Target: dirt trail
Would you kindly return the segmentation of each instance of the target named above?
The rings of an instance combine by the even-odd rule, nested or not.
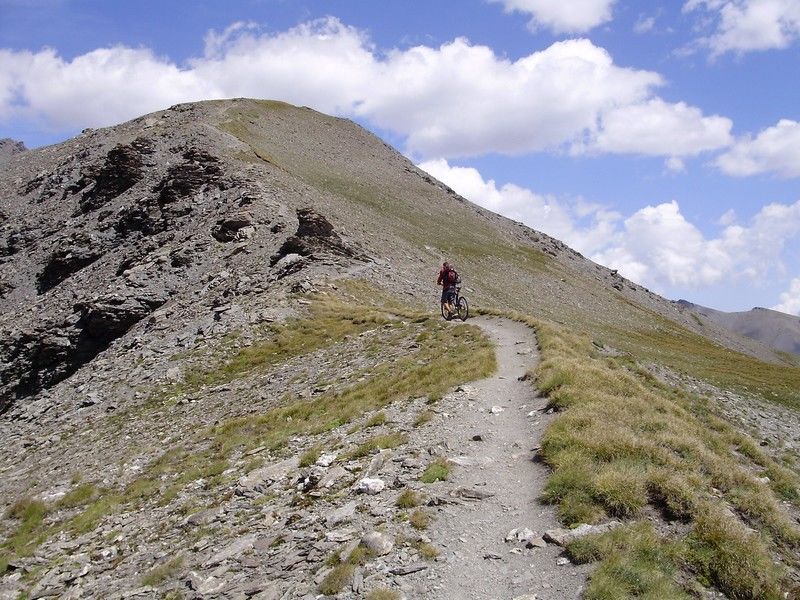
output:
[[[432,598],[448,600],[483,599],[511,600],[517,598],[544,600],[578,598],[585,584],[588,567],[564,564],[562,548],[555,546],[527,549],[522,542],[505,542],[506,535],[515,528],[528,528],[538,535],[560,526],[553,509],[536,501],[547,479],[547,468],[532,461],[550,417],[545,414],[546,399],[540,397],[531,384],[517,379],[538,362],[536,339],[531,328],[506,319],[481,317],[468,321],[481,327],[496,343],[498,370],[494,376],[465,386],[467,398],[447,399],[437,407],[449,416],[425,442],[441,443],[447,450],[448,457],[464,464],[455,468],[448,481],[434,484],[436,494],[451,499],[455,491],[462,487],[494,495],[482,500],[449,502],[441,507],[430,530],[431,541],[442,550],[442,557],[427,574],[405,588],[408,598]],[[493,407],[502,407],[502,412],[492,412]],[[483,441],[472,440],[479,435]]]

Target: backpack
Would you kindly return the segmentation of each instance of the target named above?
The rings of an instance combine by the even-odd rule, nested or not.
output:
[[[454,269],[450,269],[447,274],[447,282],[451,284],[461,283],[460,282],[460,278],[458,274]]]

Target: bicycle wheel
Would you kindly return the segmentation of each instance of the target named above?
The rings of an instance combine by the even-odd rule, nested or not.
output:
[[[445,303],[441,302],[441,313],[443,318],[448,321],[452,319],[452,315],[448,312],[445,306]]]
[[[456,308],[458,316],[462,321],[466,321],[469,315],[468,300],[462,296],[458,298],[457,306]]]

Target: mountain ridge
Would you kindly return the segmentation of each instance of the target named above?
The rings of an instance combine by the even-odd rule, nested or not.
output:
[[[800,355],[800,318],[778,311],[761,307],[755,307],[748,311],[726,312],[695,304],[685,300],[678,300],[677,303],[680,307],[688,309],[738,334],[754,339],[780,351]]]
[[[468,202],[356,123],[279,102],[237,99],[178,105],[107,129],[89,130],[67,142],[18,154],[0,173],[0,438],[0,480],[5,515],[0,521],[0,592],[47,597],[312,597],[319,592],[349,598],[373,592],[437,595],[437,558],[458,530],[425,531],[438,514],[448,524],[463,522],[474,504],[489,499],[481,485],[483,440],[496,451],[497,476],[506,460],[528,469],[535,457],[547,511],[569,525],[597,523],[617,528],[626,558],[645,542],[664,550],[690,534],[709,563],[659,554],[664,580],[678,587],[670,567],[693,585],[753,598],[792,588],[798,560],[788,519],[800,494],[793,459],[800,436],[784,416],[800,408],[800,370],[785,356],[695,315],[581,256],[557,240]],[[444,322],[439,316],[435,274],[444,259],[456,262],[473,310],[497,315],[499,325]],[[512,367],[520,390],[506,406],[485,381],[498,365],[488,330],[527,331],[503,342],[503,369]],[[525,533],[523,522],[511,540],[547,546],[514,548],[515,564],[539,561],[557,574],[559,549]],[[730,554],[713,547],[712,539],[744,540],[760,571],[724,580]],[[494,428],[509,419],[521,423],[514,433],[537,442],[536,451],[507,446]],[[486,531],[493,548],[480,558],[502,570],[508,532]],[[549,580],[513,579],[545,598],[557,594]],[[570,590],[586,584],[587,567],[576,567]],[[730,519],[722,531],[700,529],[712,519]],[[736,514],[719,516],[716,504],[735,507]],[[785,576],[777,573],[770,557],[787,564]],[[478,506],[504,509],[501,498]],[[464,440],[464,430],[483,427]]]

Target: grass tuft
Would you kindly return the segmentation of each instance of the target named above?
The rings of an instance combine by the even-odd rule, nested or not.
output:
[[[384,425],[388,423],[388,418],[384,412],[380,411],[372,416],[366,423],[367,428],[375,427]]]
[[[340,563],[332,568],[319,585],[319,590],[323,595],[330,596],[336,595],[346,587],[351,584],[355,566],[348,563]]]
[[[451,471],[451,465],[443,458],[438,458],[431,463],[430,463],[421,476],[420,481],[424,483],[429,484],[439,481],[446,481]]]
[[[141,584],[144,586],[152,586],[154,587],[159,585],[176,573],[183,567],[184,561],[183,557],[178,556],[165,563],[155,567],[142,577]]]
[[[417,509],[409,515],[408,519],[411,526],[418,530],[424,530],[428,528],[431,522],[432,518],[430,514],[423,510]]]
[[[342,457],[343,461],[353,460],[365,457],[384,449],[388,449],[397,447],[407,442],[407,436],[401,433],[393,432],[394,433],[376,436],[369,439],[362,443],[353,450]]]
[[[308,467],[314,465],[319,458],[322,450],[320,446],[314,446],[303,453],[300,457],[299,466],[302,468]]]
[[[397,508],[407,509],[419,506],[422,502],[422,495],[412,489],[405,489],[398,497],[396,504]]]
[[[58,508],[72,508],[84,505],[97,498],[99,491],[92,483],[83,483],[78,485],[59,500],[57,504]]]

